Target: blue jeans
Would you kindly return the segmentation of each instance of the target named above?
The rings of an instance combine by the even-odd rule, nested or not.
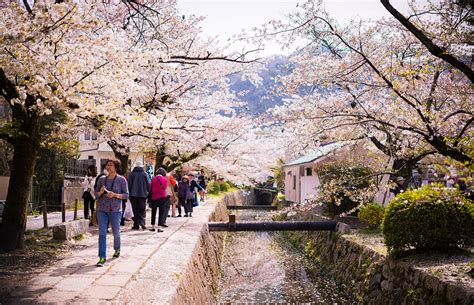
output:
[[[99,228],[99,257],[106,258],[106,244],[108,221],[111,225],[114,238],[114,250],[120,250],[121,243],[120,238],[120,223],[122,212],[120,211],[115,212],[111,212],[97,211],[97,215]]]

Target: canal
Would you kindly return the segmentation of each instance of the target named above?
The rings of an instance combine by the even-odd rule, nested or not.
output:
[[[309,261],[296,249],[291,245],[277,232],[230,232],[226,234],[219,288],[219,303],[305,303],[328,304],[356,304],[355,300],[344,291],[343,287],[337,285],[334,280],[325,273],[321,266]],[[236,213],[237,221],[252,220],[268,220],[267,212],[241,211]]]

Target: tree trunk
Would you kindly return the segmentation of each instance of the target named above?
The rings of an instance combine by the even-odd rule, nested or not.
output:
[[[14,148],[13,161],[6,202],[5,209],[3,213],[3,222],[0,229],[0,247],[6,251],[10,251],[16,248],[23,248],[24,231],[26,227],[27,215],[27,205],[31,189],[31,183],[34,172],[37,154],[39,149],[39,145],[30,139],[24,138],[14,143]]]
[[[395,159],[393,165],[393,171],[397,173],[398,174],[392,175],[391,180],[394,182],[396,177],[402,177],[405,179],[402,186],[403,189],[407,189],[409,183],[411,179],[413,170],[420,159],[418,158],[415,158],[411,159]]]
[[[156,150],[155,159],[155,168],[158,169],[158,168],[163,166],[164,160],[166,158],[165,145],[163,144],[159,146],[157,152]]]
[[[129,151],[129,150],[125,148],[126,147],[113,140],[111,140],[107,142],[109,146],[110,146],[114,153],[115,158],[117,158],[121,163],[121,169],[118,169],[118,173],[122,175],[126,175],[128,171]],[[121,151],[125,150],[126,152],[124,153]]]
[[[179,156],[175,156],[167,155],[166,152],[165,145],[160,145],[155,155],[155,168],[163,167],[169,172],[173,171],[180,166],[199,157],[202,154],[208,149],[211,148],[211,144],[209,143],[200,150],[200,151],[188,153]],[[171,162],[165,165],[164,162],[167,157]]]
[[[115,153],[115,157],[121,161],[121,175],[126,175],[128,172],[128,168],[129,154],[117,153]]]

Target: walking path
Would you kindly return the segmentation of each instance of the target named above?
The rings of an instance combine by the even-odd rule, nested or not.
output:
[[[121,257],[117,259],[112,259],[113,247],[113,235],[109,234],[107,240],[107,253],[108,259],[105,266],[101,268],[94,266],[98,259],[97,235],[90,236],[79,242],[83,249],[72,253],[69,257],[50,267],[43,273],[31,279],[28,284],[11,293],[13,298],[7,301],[15,304],[24,303],[88,303],[95,304],[107,301],[142,303],[167,303],[175,293],[179,283],[179,275],[185,270],[200,236],[202,228],[208,221],[208,217],[213,211],[217,200],[211,200],[206,205],[195,208],[192,218],[168,218],[168,226],[163,233],[130,230],[131,222],[122,231],[122,242]],[[147,217],[147,224],[150,218],[149,213]]]

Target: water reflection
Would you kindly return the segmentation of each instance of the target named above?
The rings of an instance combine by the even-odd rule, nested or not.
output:
[[[354,304],[354,300],[316,265],[309,262],[298,252],[285,242],[278,233],[256,232],[236,232],[227,234],[219,291],[219,303],[307,303],[330,304]],[[241,212],[242,216],[237,218],[248,220],[250,215],[254,219],[253,212]]]

